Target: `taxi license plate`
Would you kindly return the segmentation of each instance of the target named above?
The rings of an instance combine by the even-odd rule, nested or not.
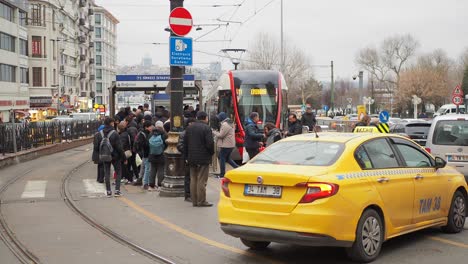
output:
[[[468,156],[464,155],[447,155],[447,161],[452,162],[467,162],[468,160]]]
[[[252,185],[246,184],[244,190],[244,195],[251,196],[271,197],[276,198],[280,198],[282,194],[282,186],[278,186],[258,185]]]

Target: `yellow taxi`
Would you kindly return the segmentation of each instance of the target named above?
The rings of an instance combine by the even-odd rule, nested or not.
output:
[[[244,245],[252,249],[264,249],[272,242],[317,246],[332,246],[345,247],[350,258],[359,262],[370,262],[377,258],[384,241],[397,236],[425,228],[438,226],[448,233],[457,233],[463,230],[466,215],[467,185],[462,174],[447,165],[442,158],[432,156],[414,142],[399,135],[363,133],[332,133],[328,133],[299,135],[281,140],[267,148],[244,166],[228,172],[222,182],[218,211],[221,228],[226,234],[240,238]]]

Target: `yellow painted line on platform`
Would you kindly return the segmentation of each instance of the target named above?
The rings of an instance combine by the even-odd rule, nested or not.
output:
[[[136,204],[132,201],[124,197],[120,197],[119,200],[120,200],[136,211],[144,215],[152,220],[161,224],[172,230],[177,232],[183,235],[214,247],[226,250],[232,252],[247,256],[252,257],[266,261],[270,263],[283,263],[250,252],[227,245],[210,239],[190,231],[174,224],[148,211]]]
[[[449,240],[433,236],[428,236],[429,239],[443,243],[463,248],[467,248],[468,250],[468,244],[466,244]]]

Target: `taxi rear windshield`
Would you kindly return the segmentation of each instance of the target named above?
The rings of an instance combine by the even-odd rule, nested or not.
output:
[[[280,141],[269,147],[255,157],[251,162],[254,164],[266,164],[289,165],[320,166],[328,166],[333,164],[340,156],[344,149],[344,145],[340,143],[330,142],[306,141]]]
[[[449,145],[468,146],[468,120],[442,120],[437,122],[435,129],[434,128],[433,144],[438,145]]]

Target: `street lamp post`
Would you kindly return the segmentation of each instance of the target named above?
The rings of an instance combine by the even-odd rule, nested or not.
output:
[[[376,101],[373,98],[369,97],[363,97],[363,102],[365,105],[368,104],[368,114],[371,114],[371,105]]]
[[[414,106],[414,119],[417,119],[417,109],[418,103],[419,105],[422,101],[422,99],[415,95],[412,95],[412,102]]]

